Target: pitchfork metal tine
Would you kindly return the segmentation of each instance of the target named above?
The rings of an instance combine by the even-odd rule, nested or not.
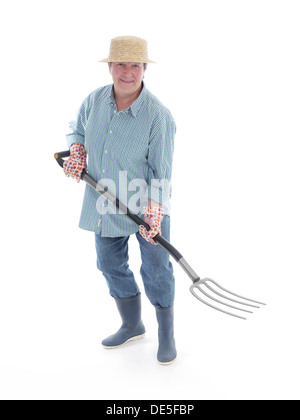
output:
[[[216,302],[229,307],[235,309],[245,312],[249,313],[253,313],[253,312],[248,310],[237,307],[224,302],[215,298],[207,293],[202,289],[200,288],[201,284],[204,284],[207,286],[205,283],[202,283],[198,285],[194,286],[204,294],[204,295],[213,300]],[[212,288],[210,289],[213,291],[215,291]],[[227,299],[226,296],[225,299]]]
[[[264,305],[265,306],[267,304],[251,299],[245,297],[232,292],[218,284],[217,282],[209,278],[206,278],[202,281],[203,283],[209,281],[211,282],[224,291],[232,295],[242,299],[246,300],[250,302],[256,303],[260,305]],[[225,298],[229,299],[228,297]],[[248,305],[251,306],[253,305]],[[240,301],[239,303],[241,303]]]
[[[234,306],[220,300],[205,292],[200,286],[203,285],[209,289],[210,291],[223,298],[230,301],[243,305],[259,309],[259,306],[253,305],[247,302],[256,303],[261,305],[265,305],[264,303],[253,300],[237,294],[230,291],[226,289],[213,280],[208,278],[201,280],[199,279],[194,281],[192,286],[190,288],[191,293],[199,300],[203,303],[211,307],[212,308],[231,316],[242,319],[246,320],[246,318],[220,308],[200,298],[198,294],[194,291],[196,287],[202,294],[206,296],[210,299],[222,305],[241,311],[249,313],[253,313],[253,312]],[[216,286],[227,293],[244,300],[249,301],[244,302],[233,299],[219,292],[207,284],[207,282],[211,282]]]
[[[210,286],[205,282],[201,284],[203,284],[210,290],[214,293],[223,298],[239,304],[255,308],[259,308],[259,306],[254,305],[244,302],[230,298],[229,297],[224,295],[225,294],[220,293],[216,290]]]
[[[200,301],[206,305],[218,311],[234,317],[241,319],[246,320],[246,318],[235,314],[224,310],[217,307],[202,299],[195,293],[193,289],[196,287],[197,289],[198,287],[194,285],[193,284],[190,288],[191,293]]]

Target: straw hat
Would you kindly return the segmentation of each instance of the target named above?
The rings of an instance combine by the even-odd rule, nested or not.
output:
[[[155,63],[148,59],[147,42],[143,39],[133,36],[122,36],[120,37],[116,37],[111,40],[110,48],[109,57],[99,61],[102,62],[125,62],[148,63]]]

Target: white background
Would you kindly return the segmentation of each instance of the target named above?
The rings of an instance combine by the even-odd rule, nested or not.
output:
[[[0,359],[0,399],[199,399],[299,399],[300,240],[299,161],[300,62],[299,58],[300,20],[299,2],[286,0],[188,1],[167,0],[135,1],[33,1],[7,1],[1,7],[1,210]],[[83,100],[92,90],[111,82],[107,66],[97,61],[108,56],[110,39],[120,35],[135,35],[148,39],[149,57],[158,64],[149,65],[145,81],[148,87],[172,112],[177,124],[176,144],[173,171],[172,228],[171,240],[201,277],[209,276],[234,291],[267,302],[267,306],[242,321],[221,314],[201,304],[189,292],[190,280],[174,261],[176,280],[175,324],[178,360],[168,368],[156,363],[157,328],[154,310],[143,294],[143,318],[148,331],[144,340],[116,351],[104,351],[100,341],[119,327],[119,318],[101,273],[97,270],[93,234],[78,228],[84,186],[65,177],[53,158],[54,152],[65,149],[68,125]],[[130,241],[130,264],[141,287],[139,250],[134,236]]]

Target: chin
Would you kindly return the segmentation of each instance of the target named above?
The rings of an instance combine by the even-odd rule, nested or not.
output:
[[[127,90],[134,90],[135,86],[136,85],[132,83],[130,84],[125,84],[121,82],[120,84],[119,82],[119,85],[122,89]]]
[[[119,85],[121,91],[128,93],[131,93],[135,92],[136,88],[136,87],[137,86],[133,85],[124,86],[124,84],[120,84],[122,85]]]

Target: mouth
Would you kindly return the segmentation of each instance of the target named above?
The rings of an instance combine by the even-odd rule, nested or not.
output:
[[[120,81],[126,84],[130,84],[134,82],[135,81],[128,81],[121,79],[120,80]]]

